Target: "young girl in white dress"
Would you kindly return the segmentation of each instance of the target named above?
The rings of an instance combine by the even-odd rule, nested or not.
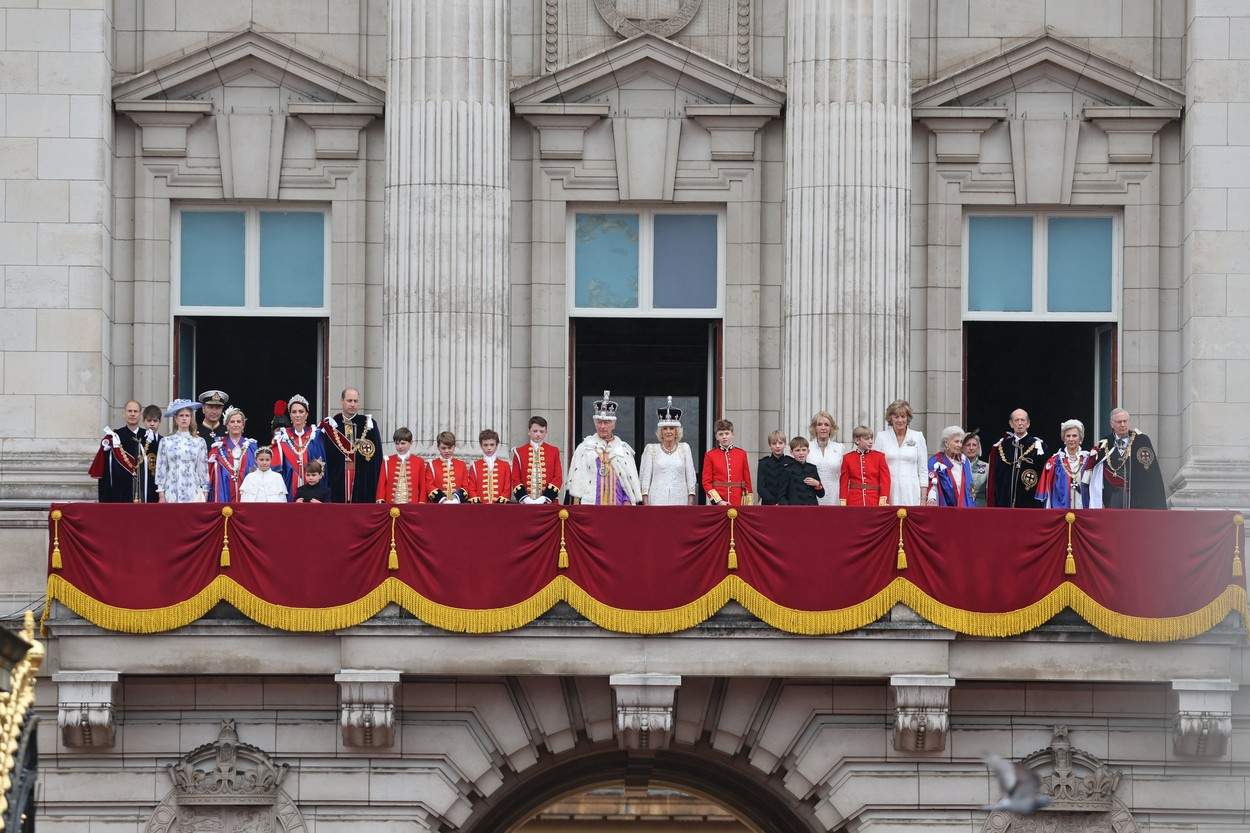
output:
[[[681,410],[672,406],[672,396],[667,399],[667,407],[659,409],[656,435],[659,442],[646,444],[642,455],[640,477],[643,503],[647,505],[694,505],[698,486],[691,451],[688,445],[682,441]]]
[[[896,400],[889,405],[885,414],[888,427],[878,433],[874,441],[874,448],[885,454],[890,470],[891,486],[889,503],[893,506],[921,505],[928,482],[928,455],[926,442],[922,433],[909,427],[913,414],[910,404],[904,400]]]
[[[839,429],[829,411],[821,410],[812,417],[809,427],[810,442],[807,462],[815,465],[824,491],[818,495],[818,504],[826,506],[838,506],[840,475],[842,461],[847,451],[846,447],[832,438]]]

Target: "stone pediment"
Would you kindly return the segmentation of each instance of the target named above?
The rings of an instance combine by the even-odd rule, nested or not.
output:
[[[539,105],[606,104],[613,113],[649,108],[652,103],[663,106],[664,90],[681,92],[671,106],[681,110],[685,104],[759,106],[779,109],[785,102],[785,90],[699,54],[680,44],[651,34],[642,34],[620,42],[549,74],[515,87],[512,92],[512,103],[519,109]]]
[[[1012,106],[1011,98],[1028,93],[1029,107],[1049,110],[1047,96],[1053,97],[1054,107],[1062,107],[1061,96],[1078,95],[1080,106],[1105,106],[1174,109],[1183,107],[1185,98],[1183,92],[1073,43],[1047,33],[984,58],[913,91],[912,104],[914,108]]]
[[[305,102],[360,106],[379,116],[385,101],[385,91],[345,70],[259,31],[248,29],[171,58],[144,72],[118,81],[113,88],[113,98],[118,103],[148,100],[196,100],[210,91],[234,84],[266,83],[286,90],[295,98]]]

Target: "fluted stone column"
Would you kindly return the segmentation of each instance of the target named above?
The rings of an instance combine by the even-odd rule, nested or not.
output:
[[[388,433],[401,424],[412,428],[418,448],[432,443],[438,430],[454,430],[462,449],[475,448],[477,432],[484,427],[506,428],[509,375],[509,183],[508,0],[390,0],[386,134],[386,263],[384,283],[385,381],[385,428]]]
[[[783,287],[782,426],[788,430],[805,429],[812,413],[824,407],[832,412],[846,441],[857,422],[880,428],[885,405],[908,391],[908,249],[910,93],[908,42],[909,0],[790,0],[787,13],[786,218],[785,278]]]

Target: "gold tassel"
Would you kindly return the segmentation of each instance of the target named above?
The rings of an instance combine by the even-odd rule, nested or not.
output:
[[[565,528],[570,512],[563,508],[559,510],[558,516],[560,521],[560,545],[558,555],[558,569],[567,569],[569,566],[569,559],[566,547]]]
[[[904,570],[908,567],[904,545],[904,540],[903,536],[905,520],[908,514],[906,508],[899,508],[896,513],[899,520],[899,529],[898,546],[896,564],[896,569],[900,570]]]
[[[1065,514],[1065,520],[1067,524],[1067,543],[1064,570],[1064,575],[1076,575],[1076,566],[1072,544],[1072,531],[1076,516],[1070,511]]]
[[[228,545],[228,526],[229,520],[233,513],[233,509],[229,506],[224,506],[221,511],[223,518],[223,543],[219,563],[221,568],[228,568],[230,565],[230,551]]]
[[[51,566],[55,571],[63,568],[62,556],[59,546],[59,523],[62,517],[62,511],[58,509],[51,512],[51,516],[54,526],[54,538],[51,559]]]
[[[1234,553],[1232,573],[1234,577],[1244,577],[1243,565],[1241,557],[1241,536],[1244,519],[1240,513],[1234,516]],[[54,567],[55,565],[55,550],[54,552]]]
[[[400,514],[399,508],[393,506],[389,511],[391,522],[391,536],[387,567],[388,571],[397,571],[399,568],[398,555],[396,545],[395,528],[397,519]]]
[[[727,565],[728,570],[734,570],[738,569],[738,562],[736,550],[734,524],[735,520],[738,515],[737,509],[731,508],[727,510],[727,515],[730,525],[730,536]]]

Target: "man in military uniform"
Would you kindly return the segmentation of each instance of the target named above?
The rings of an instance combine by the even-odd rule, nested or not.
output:
[[[144,448],[149,433],[140,424],[142,407],[138,401],[130,400],[124,407],[125,425],[115,430],[106,426],[99,448],[89,470],[89,475],[98,480],[98,500],[102,503],[147,503],[155,469],[149,467]]]
[[[324,419],[320,426],[326,445],[326,467],[332,501],[338,503],[374,503],[381,469],[384,460],[381,450],[381,433],[371,415],[359,413],[360,393],[356,388],[345,388],[341,394],[341,412],[333,417]]]
[[[1030,420],[1027,411],[1017,408],[1011,413],[1009,421],[1010,430],[992,446],[988,455],[989,471],[986,493],[987,505],[993,507],[1038,508],[1044,506],[1035,499],[1035,491],[1046,461],[1042,440],[1029,432]]]
[[[1112,410],[1110,421],[1112,433],[1103,439],[1095,449],[1096,464],[1091,474],[1090,487],[1090,508],[1124,508],[1167,509],[1166,494],[1156,453],[1148,436],[1131,428],[1131,415],[1123,408]]]
[[[202,417],[197,427],[197,433],[204,439],[207,448],[211,449],[214,442],[226,435],[226,427],[222,418],[223,410],[229,402],[229,397],[224,391],[214,389],[202,392],[197,398],[201,405]]]

